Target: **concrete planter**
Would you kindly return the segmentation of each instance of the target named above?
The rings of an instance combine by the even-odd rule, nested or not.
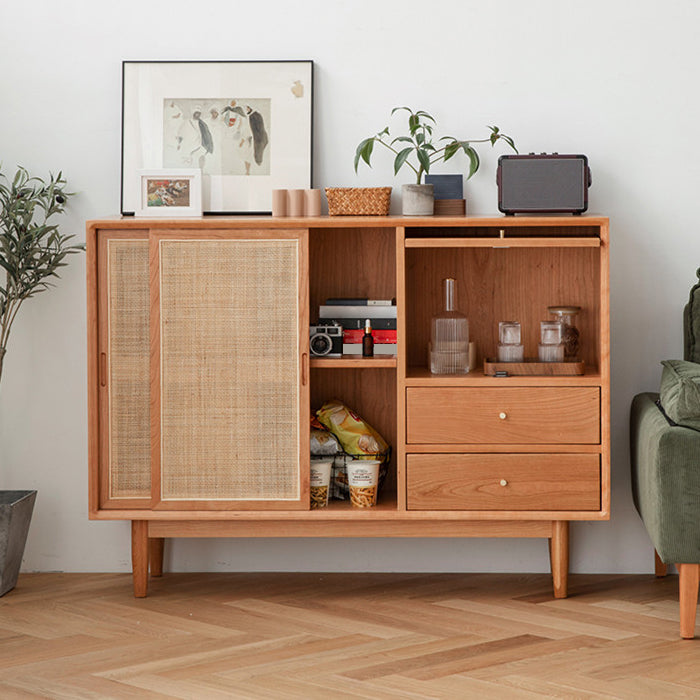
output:
[[[32,490],[29,491],[0,491],[0,596],[13,589],[16,585],[37,492]]]
[[[433,184],[404,184],[402,187],[402,211],[403,215],[412,216],[432,216],[434,209]]]

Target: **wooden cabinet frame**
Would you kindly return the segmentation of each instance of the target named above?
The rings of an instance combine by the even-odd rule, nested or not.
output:
[[[558,217],[325,217],[310,219],[250,217],[149,221],[128,218],[89,222],[87,226],[89,445],[89,508],[91,520],[131,520],[135,596],[147,595],[148,574],[161,575],[164,538],[183,537],[533,537],[549,539],[555,597],[565,597],[568,566],[568,522],[579,520],[607,520],[610,513],[609,239],[607,218],[592,216]],[[332,502],[327,509],[311,511],[303,501],[308,493],[308,469],[302,469],[302,496],[296,509],[277,503],[192,501],[183,508],[142,498],[115,498],[110,495],[105,467],[109,443],[105,386],[108,380],[104,325],[108,307],[105,240],[138,240],[156,241],[165,237],[197,240],[251,236],[261,238],[299,237],[303,250],[299,281],[299,362],[300,434],[300,464],[309,465],[305,410],[333,397],[344,399],[383,434],[394,448],[390,476],[376,508],[356,511],[344,502]],[[438,310],[440,276],[455,272],[465,292],[456,305],[468,315],[481,356],[495,351],[494,334],[501,316],[513,308],[531,336],[535,322],[546,318],[546,304],[579,303],[586,308],[581,327],[586,367],[584,376],[488,378],[480,369],[460,377],[431,375],[426,367],[424,347],[430,315]],[[552,396],[569,395],[580,387],[589,407],[592,389],[600,396],[595,421],[586,412],[581,442],[568,441],[564,432],[551,442],[535,437],[520,445],[501,438],[497,430],[476,443],[469,433],[411,442],[408,433],[407,397],[416,389],[445,389],[445,396],[460,396],[475,388],[480,397],[494,387],[511,387],[520,403],[533,388],[552,388]],[[325,359],[308,357],[308,322],[315,321],[317,306],[330,296],[396,297],[397,305],[398,355],[394,357]],[[407,463],[419,464],[421,490],[433,479],[441,458],[451,456],[466,475],[444,509],[408,509]],[[518,505],[512,509],[493,507],[495,491],[488,485],[487,509],[460,509],[459,489],[480,489],[489,472],[481,467],[475,480],[467,472],[479,454],[492,455],[484,464],[506,464],[519,483],[510,500]],[[543,478],[562,478],[556,455],[568,455],[558,461],[579,471],[578,483],[559,490],[564,509],[538,509],[537,480],[528,486],[526,469],[542,454]],[[152,349],[157,347],[157,336],[151,336]],[[593,472],[599,458],[599,480]],[[566,420],[576,422],[575,410]],[[429,496],[425,503],[441,503]]]

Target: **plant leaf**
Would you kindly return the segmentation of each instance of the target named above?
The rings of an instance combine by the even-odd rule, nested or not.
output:
[[[417,156],[418,160],[422,168],[426,174],[429,173],[430,165],[430,160],[427,152],[423,150],[417,150]]]
[[[453,157],[460,149],[460,144],[456,140],[446,146],[445,148],[443,160],[446,161]]]
[[[463,142],[462,147],[465,153],[468,157],[470,161],[470,167],[467,179],[471,178],[475,174],[479,168],[480,162],[478,154],[474,148],[470,146],[468,142]]]
[[[407,142],[412,144],[415,142],[410,137],[406,136],[401,136],[394,138],[391,142],[392,146],[394,143],[401,142]]]
[[[516,146],[513,139],[507,135],[501,134],[501,139],[505,141],[517,154],[518,150]]]
[[[394,174],[396,175],[400,169],[414,150],[413,148],[406,148],[398,153],[394,161]]]
[[[370,158],[373,151],[375,138],[373,137],[364,140],[359,144],[356,150],[354,160],[354,166],[355,172],[357,172],[360,159],[364,160],[367,164],[367,165],[371,167]]]
[[[434,124],[437,121],[428,113],[422,110],[418,110],[420,111],[416,112],[416,116],[431,120]]]

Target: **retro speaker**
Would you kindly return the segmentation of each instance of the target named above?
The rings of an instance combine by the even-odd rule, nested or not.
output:
[[[590,170],[586,155],[561,155],[551,154],[503,156],[499,158],[497,179],[499,198],[498,209],[509,216],[518,213],[563,213],[580,214],[586,211],[588,206],[588,188],[592,183]]]

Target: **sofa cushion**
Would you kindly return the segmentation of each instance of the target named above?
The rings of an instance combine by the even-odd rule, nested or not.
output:
[[[700,364],[683,360],[667,360],[662,362],[663,367],[660,391],[660,403],[667,416],[676,424],[700,430]]]

